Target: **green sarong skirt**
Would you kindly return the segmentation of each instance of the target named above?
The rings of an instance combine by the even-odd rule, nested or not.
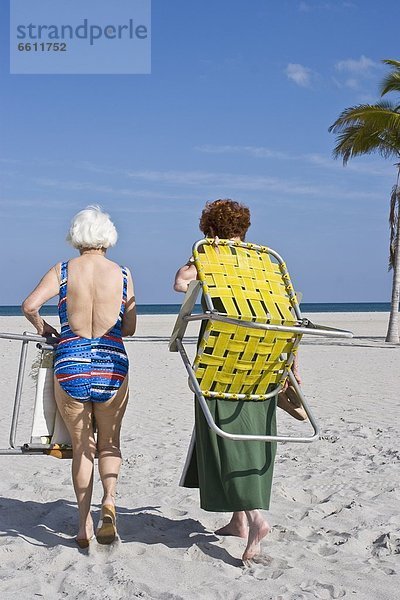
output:
[[[276,447],[275,441],[269,443],[254,441],[235,441],[220,437],[210,430],[199,403],[195,399],[195,430],[181,482],[182,487],[198,487],[200,491],[200,505],[204,510],[218,512],[229,512],[269,508]],[[208,399],[208,404],[216,424],[229,433],[276,435],[276,397],[263,401],[239,401]]]

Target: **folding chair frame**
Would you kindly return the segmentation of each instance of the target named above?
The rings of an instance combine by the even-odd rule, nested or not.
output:
[[[183,344],[183,340],[188,323],[193,321],[208,320],[220,321],[241,327],[333,337],[353,337],[352,332],[314,324],[302,316],[295,292],[289,286],[289,296],[297,321],[296,326],[274,325],[260,323],[233,318],[221,314],[215,309],[210,294],[204,291],[202,282],[197,280],[190,282],[171,337],[169,348],[171,352],[179,352],[189,376],[189,386],[195,394],[210,428],[219,436],[236,441],[291,442],[306,443],[319,440],[319,427],[295,378],[291,369],[282,374],[281,383],[273,390],[262,396],[263,399],[275,397],[282,390],[284,381],[289,378],[291,384],[295,389],[304,407],[313,430],[313,434],[309,436],[232,434],[224,431],[216,425],[208,406],[207,401],[201,390],[194,371]],[[224,241],[223,244],[247,248],[263,252],[267,252],[277,260],[283,277],[289,279],[285,264],[281,256],[272,249],[257,245],[243,242],[228,242]],[[191,314],[200,290],[201,288],[208,311],[194,315]],[[243,399],[252,400],[261,400],[260,396],[254,395],[249,397],[244,394],[226,394],[210,393],[210,397]],[[203,245],[210,245],[211,241],[203,238],[193,245],[193,256],[197,257],[199,248]],[[300,340],[299,338],[295,343],[292,352],[294,352]]]
[[[33,444],[27,443],[20,447],[16,446],[16,439],[24,379],[25,375],[28,346],[31,342],[36,343],[37,347],[52,350],[57,343],[56,339],[50,337],[48,338],[33,334],[25,331],[24,334],[0,333],[0,339],[18,340],[22,342],[20,356],[14,402],[12,418],[9,439],[9,448],[0,448],[0,455],[46,454],[50,453],[53,447],[51,444]]]

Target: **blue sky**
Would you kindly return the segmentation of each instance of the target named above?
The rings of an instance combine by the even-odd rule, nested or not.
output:
[[[382,8],[376,1],[218,0],[152,0],[152,75],[9,75],[8,1],[0,0],[0,202],[2,250],[0,304],[19,304],[50,265],[75,255],[64,240],[70,219],[82,207],[96,202],[109,211],[121,236],[109,257],[133,269],[138,303],[180,302],[181,297],[171,290],[174,272],[190,255],[192,242],[199,238],[198,220],[205,201],[228,196],[249,205],[253,218],[248,240],[272,246],[285,258],[295,284],[307,302],[390,301],[391,275],[387,273],[389,195],[396,176],[392,163],[373,156],[354,160],[345,168],[331,157],[335,139],[327,130],[344,107],[378,100],[378,83],[386,71],[379,61],[384,58],[398,58],[398,2],[387,0]]]

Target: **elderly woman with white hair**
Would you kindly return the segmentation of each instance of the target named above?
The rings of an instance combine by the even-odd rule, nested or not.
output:
[[[116,484],[121,464],[120,439],[121,423],[128,401],[128,359],[121,336],[134,335],[136,324],[135,302],[132,278],[129,270],[106,258],[106,250],[117,242],[117,232],[109,216],[96,206],[89,206],[74,216],[67,239],[79,252],[79,256],[57,264],[48,271],[34,290],[23,303],[22,310],[41,336],[55,335],[59,338],[54,361],[56,403],[70,434],[73,448],[72,477],[79,510],[79,527],[76,540],[79,547],[86,548],[94,535],[93,521],[91,515],[94,461],[96,450],[93,426],[95,420],[97,428],[98,465],[103,491],[101,519],[95,535],[99,543],[108,544],[116,538],[115,504]],[[42,305],[58,293],[61,335],[40,316],[39,311]]]

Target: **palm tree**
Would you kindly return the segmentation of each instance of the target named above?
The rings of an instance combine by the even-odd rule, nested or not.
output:
[[[400,282],[400,190],[399,182],[400,175],[400,97],[397,102],[383,100],[374,104],[363,104],[345,109],[328,130],[337,134],[336,143],[333,153],[335,158],[342,157],[344,166],[354,156],[377,153],[386,158],[396,158],[397,177],[396,184],[393,186],[390,201],[389,221],[390,227],[390,247],[389,270],[393,269],[393,275],[391,309],[386,341],[393,343],[399,343],[399,316]],[[386,59],[381,62],[390,66],[391,70],[382,82],[380,89],[381,98],[391,92],[400,92],[400,61]]]

